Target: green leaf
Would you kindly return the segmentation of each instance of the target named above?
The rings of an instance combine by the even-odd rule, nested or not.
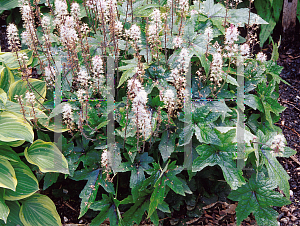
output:
[[[228,114],[229,116],[228,112],[232,112],[232,110],[228,108],[228,107],[225,102],[224,99],[221,99],[217,101],[210,101],[205,104],[210,108],[212,112],[217,112],[221,113],[222,117],[222,121],[224,121],[225,118]]]
[[[19,202],[15,201],[5,201],[5,203],[8,207],[10,211],[8,216],[6,226],[14,226],[18,225],[23,226],[23,225],[19,217],[20,207]],[[0,225],[2,225],[1,222],[0,220]]]
[[[261,30],[259,35],[260,43],[260,47],[262,48],[264,43],[267,41],[273,32],[274,29],[276,25],[276,23],[273,18],[270,18],[268,22],[269,24],[266,25],[266,24],[261,25]]]
[[[0,148],[0,156],[2,159],[6,159],[7,160],[16,162],[20,161],[20,159],[16,152],[10,147],[5,145],[1,145]]]
[[[36,140],[30,147],[25,149],[24,154],[28,162],[30,163],[38,166],[41,172],[58,172],[66,174],[69,174],[68,165],[67,161],[63,155],[55,144],[51,142],[45,142],[41,140]]]
[[[231,76],[228,74],[227,75],[227,79],[226,76],[222,74],[222,77],[225,82],[225,78],[226,79],[226,83],[232,84],[233,85],[239,87],[239,86],[236,79]]]
[[[31,143],[33,142],[34,135],[33,130],[29,123],[25,121],[24,120],[24,119],[17,114],[10,112],[6,111],[0,113],[0,128],[1,126],[0,134],[0,140],[6,142],[10,142],[14,141],[23,140],[27,141]]]
[[[81,192],[79,196],[81,198],[80,213],[79,218],[81,218],[87,211],[91,205],[94,201],[96,197],[100,183],[101,177],[102,177],[100,173],[101,173],[100,169],[96,170],[91,172],[90,173],[86,179],[88,179],[88,181],[85,186]]]
[[[0,219],[2,219],[5,223],[5,224],[7,223],[7,219],[10,211],[9,207],[6,205],[4,200],[3,195],[5,191],[4,189],[0,189]]]
[[[0,187],[9,189],[15,192],[17,184],[17,180],[16,176],[15,171],[11,164],[8,160],[0,158],[0,173],[1,171],[0,178]]]
[[[264,161],[263,161],[268,171],[268,175],[272,181],[276,182],[279,187],[284,193],[286,196],[287,197],[289,198],[289,190],[290,188],[288,180],[291,178],[289,176],[282,166],[277,160],[275,157],[273,157],[271,153],[270,154],[271,149],[267,150],[263,149],[261,149],[261,151],[264,157]]]
[[[244,103],[248,106],[254,109],[255,110],[257,109],[260,102],[260,100],[258,96],[251,94],[246,94],[245,97]]]
[[[9,89],[10,85],[14,83],[14,78],[13,74],[8,68],[4,67],[2,67],[2,69],[0,65],[0,89],[1,87],[6,93]]]
[[[29,167],[24,163],[20,161],[20,162],[15,163],[13,162],[11,163],[15,171],[17,182],[16,190],[15,191],[7,190],[6,191],[4,195],[5,200],[11,200],[11,201],[23,199],[28,197],[35,193],[35,192],[39,190],[39,186],[38,182],[36,178]]]
[[[230,9],[228,10],[228,14],[227,21],[232,24],[239,27],[244,27],[246,23],[247,25],[249,19],[249,24],[250,26],[254,24],[268,24],[265,19],[265,17],[261,18],[261,14],[258,15],[254,13],[250,12],[250,20],[249,17],[249,9],[245,8],[242,8],[238,9]],[[255,5],[255,2],[254,3]],[[225,17],[225,14],[224,15]]]
[[[283,156],[281,157],[289,158],[291,156],[296,154],[298,152],[286,146],[284,148]]]
[[[24,226],[31,226],[33,225],[38,226],[42,226],[49,225],[54,226],[58,225],[58,226],[62,225],[61,220],[57,212],[54,204],[50,198],[44,195],[39,194],[35,194],[22,201],[22,203],[19,216]]]
[[[242,171],[237,169],[237,167],[233,157],[236,147],[236,145],[232,143],[233,144],[223,147],[215,147],[212,145],[200,145],[195,149],[199,155],[193,162],[192,171],[195,172],[200,171],[207,166],[219,165],[223,172],[223,176],[232,189],[236,189],[244,183],[244,179],[242,175]]]
[[[58,173],[48,172],[50,173],[46,173],[44,179],[43,190],[45,190],[53,184],[56,183],[59,175],[59,173]]]
[[[199,142],[208,144],[221,145],[221,142],[219,138],[215,132],[214,129],[208,126],[203,125],[197,126],[199,125],[194,125],[195,130],[195,134]]]
[[[18,0],[2,0],[0,6],[0,14],[2,14],[2,12],[6,10],[10,10],[12,9],[20,6],[20,4]]]
[[[114,201],[112,198],[107,196],[108,195],[103,194],[102,196],[102,200],[96,202],[91,205],[91,209],[98,211],[100,210],[100,212],[92,221],[90,225],[91,226],[99,226],[105,219],[109,218],[110,222],[110,225],[115,225],[117,226],[119,223],[119,219],[117,211],[118,211],[117,207]]]
[[[148,214],[148,218],[155,212],[158,206],[158,204],[162,203],[165,197],[165,191],[166,187],[163,179],[161,178],[155,183],[157,184],[152,194],[151,194],[149,207]]]
[[[194,125],[190,124],[184,127],[182,132],[179,135],[179,146],[183,146],[190,143],[191,140],[194,133]]]
[[[9,70],[15,70],[20,68],[19,61],[18,61],[16,56],[15,53],[10,52],[6,52],[1,54],[0,55],[0,61],[2,61],[6,66]],[[25,53],[27,55],[28,59],[29,60],[25,61],[26,65],[28,66],[32,63],[33,57],[32,58],[33,51],[28,49],[24,50],[22,50],[18,52],[18,54],[23,53]]]
[[[28,81],[28,82],[25,80],[20,80],[13,83],[10,87],[8,96],[11,101],[16,102],[18,101],[16,100],[15,99],[15,95],[22,96],[23,96],[23,100],[24,99],[26,92],[33,92],[37,100],[41,103],[43,103],[45,99],[46,95],[46,83],[43,81],[36,79],[29,78]],[[36,103],[35,106],[37,106],[40,104]]]
[[[248,183],[243,185],[229,194],[228,198],[234,201],[239,201],[236,211],[237,221],[237,225],[240,225],[243,220],[252,212],[254,215],[258,225],[278,225],[277,219],[278,213],[269,206],[281,206],[290,204],[290,201],[281,194],[272,190],[276,187],[276,183],[273,181],[264,177],[263,173],[257,174],[253,173]]]
[[[159,146],[159,150],[162,156],[164,162],[165,161],[168,159],[175,149],[175,139],[176,137],[174,133],[170,133],[169,131],[164,131],[166,132],[163,132],[161,140]]]
[[[148,195],[143,195],[145,196],[141,196],[135,201],[133,206],[123,214],[123,219],[124,225],[132,225],[135,223],[139,225],[141,221],[143,216],[148,209],[150,201],[149,200],[150,196]]]
[[[107,126],[110,120],[106,120],[108,121],[101,122],[97,127],[98,130],[101,128],[106,126],[106,124]]]
[[[273,15],[275,22],[278,22],[280,18],[280,15],[282,11],[283,7],[282,8],[283,4],[283,1],[281,0],[272,0],[273,2],[272,7],[273,11]],[[297,14],[298,16],[298,13]]]

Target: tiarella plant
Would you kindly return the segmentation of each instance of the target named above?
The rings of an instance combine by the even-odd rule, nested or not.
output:
[[[2,90],[3,120],[7,117],[18,117],[28,128],[32,135],[30,140],[24,138],[25,132],[13,140],[0,140],[4,142],[24,140],[34,143],[23,152],[28,162],[37,166],[44,175],[44,189],[56,182],[58,175],[50,177],[48,171],[66,173],[74,181],[87,180],[86,184],[80,194],[81,202],[79,219],[90,209],[97,213],[90,225],[99,225],[108,217],[111,225],[133,225],[149,218],[156,226],[186,202],[189,216],[200,216],[203,205],[210,204],[207,200],[217,194],[224,199],[228,198],[239,203],[236,211],[238,225],[252,212],[260,225],[277,225],[276,213],[270,206],[281,206],[289,203],[289,177],[277,160],[277,156],[288,157],[296,153],[287,146],[280,128],[274,126],[284,108],[277,102],[281,67],[275,64],[276,51],[268,62],[267,56],[261,52],[255,55],[251,52],[254,42],[253,35],[241,38],[239,29],[267,23],[247,8],[237,9],[238,0],[232,4],[215,4],[213,0],[195,1],[190,6],[188,1],[139,1],[90,0],[69,5],[63,0],[57,0],[42,12],[38,6],[39,1],[23,0],[21,10],[24,26],[21,42],[30,50],[21,50],[18,32],[14,24],[8,26],[8,38],[12,53],[0,54],[2,65],[0,86]],[[58,148],[49,142],[51,131],[62,133],[57,143],[61,145],[63,164],[56,166],[56,171],[48,165],[44,165],[30,155],[45,155],[52,158],[61,155]],[[23,202],[22,196],[20,215],[13,214],[14,218],[29,226],[25,215],[33,214]],[[241,144],[238,124],[245,115],[242,141],[243,151],[237,151],[236,146]],[[9,209],[13,208],[5,199],[6,192],[1,205],[8,210],[0,217],[5,221],[10,218]],[[41,80],[30,78],[30,67],[35,67],[42,76]],[[32,125],[41,139],[33,141]],[[30,192],[33,202],[41,196]],[[47,219],[48,214],[40,214],[40,218]],[[285,196],[273,190],[278,187]],[[9,182],[17,184],[18,178]],[[221,195],[220,187],[226,188]],[[7,159],[7,164],[16,159]],[[52,225],[61,225],[58,221]],[[10,172],[13,179],[12,166]]]

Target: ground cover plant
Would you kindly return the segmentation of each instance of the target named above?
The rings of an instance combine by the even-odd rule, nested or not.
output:
[[[278,53],[275,48],[270,60],[261,52],[253,56],[251,49],[256,41],[250,28],[267,22],[247,8],[238,8],[239,1],[216,3],[212,0],[188,2],[184,0],[176,1],[110,1],[90,0],[79,3],[60,0],[46,1],[47,7],[39,7],[39,1],[20,1],[23,26],[20,36],[16,24],[8,24],[7,31],[8,41],[12,52],[0,54],[1,70],[0,90],[1,104],[0,124],[3,129],[0,138],[2,148],[0,162],[5,175],[1,176],[0,217],[6,225],[46,225],[61,225],[60,220],[52,202],[47,196],[38,194],[38,181],[43,182],[43,190],[56,182],[61,173],[75,181],[88,181],[80,194],[81,206],[79,218],[89,213],[95,216],[90,225],[99,225],[108,217],[111,225],[132,225],[146,219],[158,226],[185,202],[189,207],[190,215],[200,215],[203,204],[198,200],[198,196],[211,197],[213,192],[238,202],[236,212],[238,225],[252,212],[259,225],[278,225],[276,218],[278,213],[270,207],[289,205],[289,177],[275,157],[290,157],[296,152],[285,146],[286,142],[280,128],[273,124],[279,120],[279,115],[285,108],[278,103],[278,84],[283,80],[279,76],[282,68],[275,63]],[[239,28],[249,27],[247,37],[239,36]],[[33,67],[43,77],[31,78]],[[24,187],[25,178],[31,178],[32,186]]]

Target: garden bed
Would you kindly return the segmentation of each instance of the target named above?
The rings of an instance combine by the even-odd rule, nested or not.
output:
[[[280,48],[280,57],[278,61],[278,65],[285,66],[281,74],[282,78],[291,84],[291,87],[281,83],[279,91],[280,95],[279,102],[287,108],[281,115],[281,120],[276,124],[281,127],[288,143],[288,146],[299,152],[300,150],[299,142],[300,136],[300,83],[297,78],[300,74],[300,40],[298,34],[293,38],[296,41],[284,40]],[[88,212],[84,217],[78,219],[80,208],[80,201],[79,194],[85,184],[85,181],[74,182],[76,181],[61,180],[56,183],[41,193],[46,195],[52,199],[62,220],[62,223],[71,225],[71,223],[88,224],[95,216],[92,212]],[[187,206],[181,206],[180,211],[174,212],[172,217],[165,221],[164,225],[174,225],[178,222],[187,225],[235,225],[235,208],[238,203],[227,200],[221,202],[218,196],[216,200],[212,199],[208,201],[203,200],[203,206],[201,210],[203,213],[201,217],[190,217],[187,221]],[[299,182],[300,168],[298,161],[299,157],[297,154],[292,158],[278,158],[283,167],[288,173],[290,177],[291,197],[292,204],[281,208],[273,207],[280,213],[279,218],[281,225],[300,225],[300,206],[299,202],[300,196],[300,190],[298,186]],[[5,33],[6,28],[4,24],[5,15],[0,19],[0,38],[2,51],[8,51]],[[255,221],[252,215],[243,221],[242,225],[255,225]],[[270,48],[264,50],[269,53]],[[147,225],[147,222],[143,222],[143,225]]]

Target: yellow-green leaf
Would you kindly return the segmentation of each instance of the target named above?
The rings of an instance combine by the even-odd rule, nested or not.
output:
[[[14,168],[17,180],[17,184],[16,189],[15,191],[7,190],[6,191],[4,195],[4,199],[12,201],[17,200],[23,199],[28,197],[35,193],[39,189],[38,184],[38,182],[36,178],[29,167],[24,163],[22,161],[15,163],[16,162],[11,162],[11,164]]]
[[[16,176],[15,171],[11,164],[8,160],[0,158],[0,173],[1,171],[0,178],[0,187],[6,188],[15,191],[16,189],[17,184],[17,180]]]
[[[10,211],[8,207],[5,203],[4,198],[3,200],[3,195],[5,191],[4,189],[0,189],[0,219],[2,219],[6,224],[7,222],[7,218],[9,214]]]
[[[19,215],[21,220],[24,225],[25,226],[43,226],[47,225],[56,226],[60,226],[61,224],[61,220],[57,212],[54,204],[50,198],[44,195],[39,194],[35,194],[21,202],[23,203],[22,204]]]
[[[9,142],[21,140],[24,140],[29,142],[32,143],[34,138],[34,133],[32,128],[30,124],[26,121],[18,114],[12,112],[6,111],[0,113],[0,126],[1,130],[0,131],[0,141]]]
[[[14,102],[17,102],[17,100],[15,100],[15,95],[22,96],[23,96],[23,100],[24,99],[26,92],[33,92],[37,100],[41,103],[43,103],[46,95],[46,83],[43,81],[36,79],[29,78],[28,81],[24,80],[19,80],[15,82],[12,84],[11,85],[9,89],[9,99]],[[38,104],[35,105],[38,106]]]
[[[45,173],[46,172],[58,172],[66,174],[69,174],[67,161],[64,156],[55,144],[51,142],[45,142],[41,140],[36,140],[30,147],[25,149],[24,154],[28,162],[30,163],[38,166],[41,172]]]

